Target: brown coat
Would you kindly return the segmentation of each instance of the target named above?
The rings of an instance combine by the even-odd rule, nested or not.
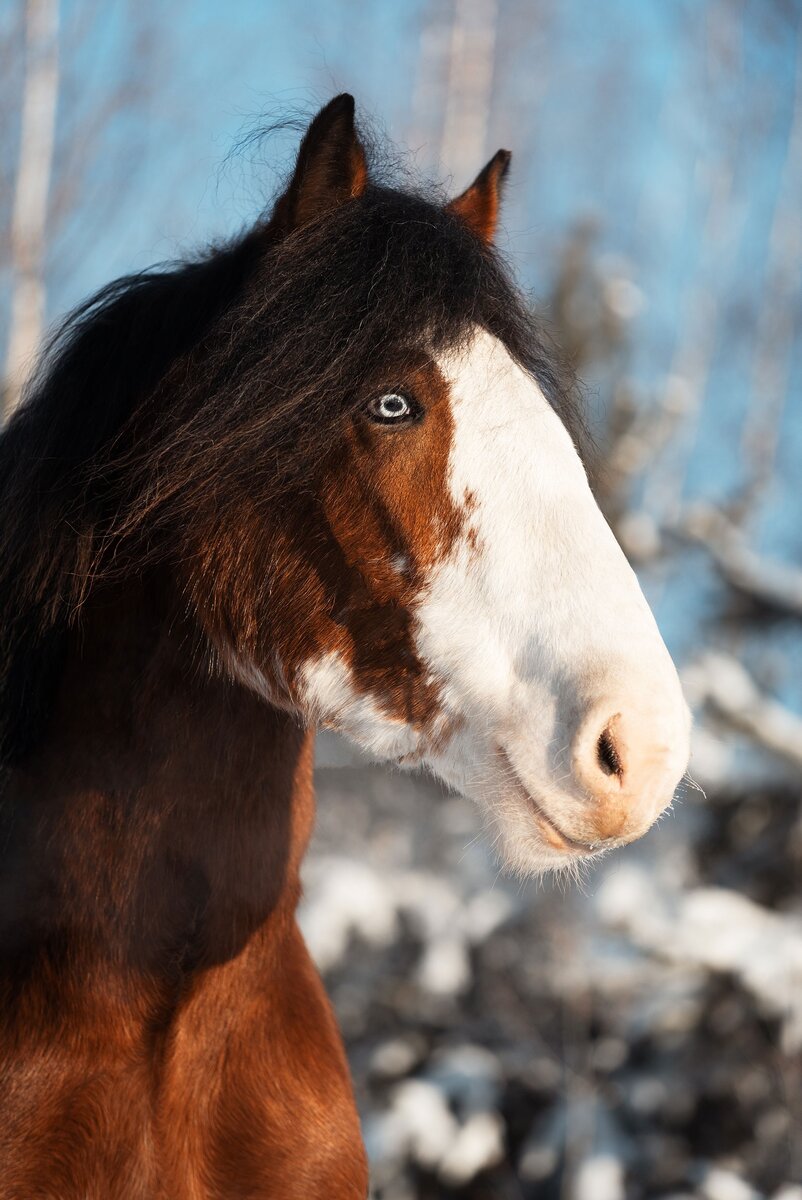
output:
[[[367,1193],[366,1167],[343,1049],[327,998],[297,928],[298,870],[313,825],[312,734],[236,685],[199,676],[187,651],[188,630],[176,619],[165,622],[161,589],[147,584],[125,600],[113,592],[93,604],[81,644],[70,653],[47,746],[32,764],[10,773],[5,802],[23,813],[12,902],[24,921],[24,963],[17,958],[0,985],[0,1193],[8,1200],[211,1200],[252,1197],[355,1199]]]

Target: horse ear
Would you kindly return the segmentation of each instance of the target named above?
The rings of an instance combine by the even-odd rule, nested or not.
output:
[[[447,210],[462,219],[476,235],[486,244],[491,243],[495,234],[499,212],[502,186],[510,165],[511,153],[503,149],[498,151],[467,189],[447,205]]]
[[[344,92],[329,102],[313,119],[302,140],[293,176],[286,191],[276,204],[274,217],[288,232],[317,219],[349,199],[360,197],[367,183],[367,165],[365,153],[355,128],[354,113],[355,105],[353,96]]]

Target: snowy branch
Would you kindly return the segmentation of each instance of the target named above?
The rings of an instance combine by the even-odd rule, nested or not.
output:
[[[749,547],[743,534],[719,511],[706,505],[698,505],[688,512],[672,531],[706,549],[720,575],[735,591],[767,609],[802,619],[802,569],[760,556]]]
[[[709,653],[685,673],[684,680],[689,697],[698,705],[706,704],[714,714],[731,728],[747,735],[763,747],[781,757],[798,769],[802,770],[802,719],[779,703],[763,694],[749,674],[734,658],[721,654]]]

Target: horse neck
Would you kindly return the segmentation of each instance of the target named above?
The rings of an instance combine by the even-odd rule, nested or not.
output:
[[[299,888],[297,875],[313,822],[312,737],[288,715],[271,708],[238,685],[210,674],[198,635],[182,615],[166,580],[149,578],[134,585],[118,586],[89,602],[79,635],[72,639],[54,711],[43,745],[8,779],[4,806],[10,822],[0,883],[6,926],[0,926],[0,951],[35,959],[40,951],[76,962],[115,964],[123,971],[181,980],[207,966],[235,958],[256,935],[277,943],[291,927]]]

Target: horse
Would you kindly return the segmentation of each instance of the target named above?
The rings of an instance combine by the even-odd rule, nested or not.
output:
[[[6,1200],[223,1200],[258,1198],[349,1200],[366,1195],[369,1179],[346,1059],[330,1004],[296,925],[300,869],[314,820],[313,751],[316,728],[335,728],[374,756],[404,768],[423,767],[479,803],[505,864],[522,874],[566,868],[641,836],[669,803],[688,759],[689,717],[676,672],[634,575],[594,500],[581,457],[574,391],[493,242],[510,154],[500,150],[466,190],[450,201],[432,187],[402,185],[359,130],[352,96],[339,95],[307,127],[285,187],[253,228],[195,258],[118,280],[84,303],[54,337],[0,443],[1,800],[0,805],[0,1191]]]

